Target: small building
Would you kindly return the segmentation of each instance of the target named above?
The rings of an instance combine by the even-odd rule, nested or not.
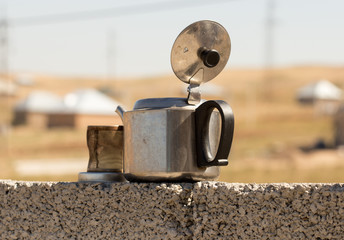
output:
[[[326,80],[321,80],[314,83],[305,86],[299,89],[297,93],[297,100],[302,104],[308,104],[313,105],[317,114],[324,115],[332,115],[336,113],[338,109],[340,102],[342,98],[342,90],[330,82]]]
[[[49,126],[49,116],[52,114],[56,114],[64,111],[64,107],[62,99],[58,96],[52,93],[44,91],[33,91],[27,98],[19,102],[14,108],[14,117],[13,122],[12,120],[13,125],[27,125],[38,128],[47,127]]]
[[[93,89],[80,89],[66,95],[65,94],[64,100],[65,110],[65,114],[73,116],[73,126],[77,128],[84,128],[90,125],[118,125],[122,124],[122,121],[115,111],[118,105],[119,105],[116,101],[97,90]],[[55,119],[57,125],[60,120]],[[57,118],[60,116],[54,116]]]
[[[105,95],[94,89],[81,89],[66,95],[62,98],[49,92],[37,91],[32,93],[25,99],[17,104],[14,109],[14,114],[13,125],[18,125],[25,124],[36,128],[69,127],[83,129],[90,125],[111,125],[122,124],[120,117],[115,113],[118,103]]]

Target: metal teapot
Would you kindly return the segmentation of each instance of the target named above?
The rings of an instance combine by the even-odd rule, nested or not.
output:
[[[124,153],[123,166],[125,178],[130,181],[195,181],[216,179],[219,175],[219,166],[228,165],[228,157],[232,143],[234,127],[234,119],[232,110],[228,104],[221,100],[206,101],[201,99],[199,88],[200,84],[209,81],[222,71],[228,60],[231,46],[229,35],[221,25],[212,21],[200,21],[190,25],[179,34],[172,48],[171,61],[173,70],[177,77],[184,82],[189,84],[187,98],[157,98],[143,99],[136,102],[132,111],[125,111],[120,105],[116,111],[122,118],[124,129]]]

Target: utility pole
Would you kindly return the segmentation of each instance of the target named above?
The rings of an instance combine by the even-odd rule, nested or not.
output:
[[[274,73],[273,75],[274,47],[274,34],[275,18],[274,14],[275,10],[275,0],[267,0],[266,11],[265,34],[265,61],[264,88],[263,92],[265,97],[270,100],[273,96],[274,86],[273,88]]]
[[[273,66],[273,58],[274,42],[273,29],[274,31],[275,21],[274,15],[275,7],[275,0],[267,0],[267,8],[266,17],[267,15],[265,26],[266,30],[265,43],[265,65],[266,69],[271,69]]]
[[[1,174],[5,177],[10,170],[9,163],[11,155],[10,143],[11,141],[10,133],[11,117],[11,97],[12,91],[11,80],[9,74],[9,66],[8,47],[9,41],[7,12],[6,2],[2,1],[0,7],[0,71],[1,77],[7,84],[7,93],[3,96],[7,98],[6,105],[6,109],[1,119],[0,126],[1,134],[5,135],[6,141],[5,146],[5,150],[7,157],[1,162],[0,166],[2,170]]]
[[[4,2],[1,6],[0,13],[0,71],[3,78],[8,78],[8,23],[6,11],[6,6]]]

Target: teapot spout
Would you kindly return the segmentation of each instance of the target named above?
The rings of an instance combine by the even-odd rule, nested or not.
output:
[[[118,105],[116,109],[116,113],[121,117],[123,123],[124,120],[123,118],[124,112],[126,112],[122,106]]]

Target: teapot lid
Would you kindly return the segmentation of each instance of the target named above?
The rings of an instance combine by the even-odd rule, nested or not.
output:
[[[199,86],[202,83],[209,81],[217,76],[224,68],[229,58],[231,47],[230,37],[223,26],[216,22],[207,20],[203,20],[194,23],[185,28],[178,36],[173,45],[171,53],[171,64],[173,71],[178,78],[182,81],[189,84],[189,88],[188,89],[189,95],[187,99],[188,104],[196,105],[200,102],[201,98]]]
[[[134,106],[134,110],[151,109],[155,109],[174,108],[180,108],[193,109],[199,105],[189,105],[186,98],[148,98],[146,99],[142,99],[135,102]],[[206,100],[201,100],[200,104],[204,102]]]
[[[231,49],[231,44],[229,35],[223,26],[216,22],[208,20],[202,20],[194,23],[185,28],[178,36],[173,45],[171,53],[171,66],[176,76],[182,81],[190,84],[192,80],[199,84],[207,82],[217,76],[223,69],[228,61]]]

